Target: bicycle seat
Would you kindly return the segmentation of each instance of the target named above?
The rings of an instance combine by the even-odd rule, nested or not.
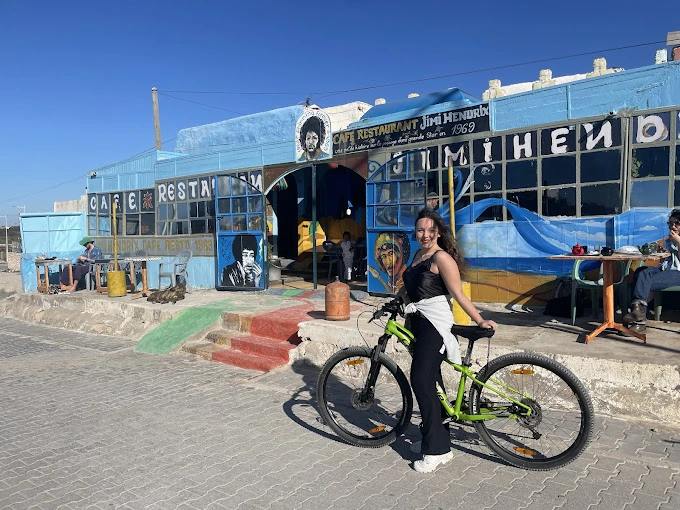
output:
[[[491,328],[482,328],[478,326],[471,326],[453,325],[450,332],[456,336],[461,336],[467,339],[471,342],[475,342],[477,340],[481,338],[491,338],[496,332]]]

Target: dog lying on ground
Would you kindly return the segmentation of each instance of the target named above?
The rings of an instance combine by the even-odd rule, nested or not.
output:
[[[163,290],[156,291],[150,294],[147,299],[148,301],[158,303],[165,303],[172,302],[174,305],[177,301],[185,299],[186,287],[184,284],[178,283],[176,286]]]

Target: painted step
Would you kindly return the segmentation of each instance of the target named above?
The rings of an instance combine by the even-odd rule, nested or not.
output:
[[[314,310],[313,306],[309,305],[302,305],[277,310],[252,317],[250,323],[250,327],[249,331],[251,335],[284,340],[296,345],[300,343],[298,335],[299,323],[312,320],[314,318],[308,313]]]
[[[288,363],[280,359],[272,358],[265,356],[246,353],[232,349],[226,349],[212,352],[212,360],[225,363],[242,368],[267,372]]]
[[[235,337],[231,339],[231,348],[245,353],[277,359],[279,359],[285,363],[289,362],[289,352],[295,348],[295,345],[287,341],[278,340],[251,335]]]

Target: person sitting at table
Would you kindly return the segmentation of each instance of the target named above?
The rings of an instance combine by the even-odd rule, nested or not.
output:
[[[642,333],[646,330],[646,315],[648,303],[647,301],[650,293],[670,287],[680,285],[680,259],[679,255],[680,237],[680,207],[671,211],[668,221],[669,235],[659,242],[660,251],[671,253],[670,257],[663,259],[658,266],[642,266],[635,271],[634,277],[630,312],[623,316],[624,325],[635,332]]]
[[[73,283],[69,286],[69,280],[68,267],[63,270],[60,278],[61,290],[68,293],[75,292],[82,278],[89,273],[89,268],[90,264],[95,262],[95,260],[103,258],[101,248],[95,246],[95,242],[92,238],[85,236],[80,240],[79,244],[85,247],[85,251],[76,258],[76,263],[72,268],[72,275]]]

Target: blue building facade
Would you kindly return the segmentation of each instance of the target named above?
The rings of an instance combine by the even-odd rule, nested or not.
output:
[[[179,131],[175,152],[153,151],[94,171],[88,182],[88,211],[68,221],[83,227],[77,235],[90,234],[106,252],[112,252],[111,203],[117,203],[119,248],[123,253],[143,249],[166,260],[185,247],[194,253],[189,269],[193,286],[220,289],[225,271],[249,238],[241,238],[238,251],[233,249],[236,235],[256,235],[258,249],[254,257],[263,275],[255,288],[266,288],[266,264],[276,249],[275,237],[302,259],[314,242],[339,237],[349,228],[354,238],[366,236],[369,292],[392,293],[400,287],[400,274],[414,255],[413,220],[428,195],[435,196],[440,213],[448,219],[448,166],[453,166],[456,235],[471,266],[467,278],[472,284],[473,299],[501,302],[540,302],[546,299],[552,279],[571,270],[564,263],[546,260],[549,255],[564,253],[574,244],[615,247],[653,241],[666,235],[665,220],[669,209],[680,204],[680,62],[669,62],[482,101],[454,89],[373,107],[344,130],[328,128],[326,150],[317,149],[318,161],[305,159],[300,120],[316,114],[303,106],[295,106]],[[26,245],[23,266],[25,291],[36,288],[29,269],[50,235],[38,217],[22,217],[22,233],[35,239]],[[312,230],[309,168],[313,165],[330,194],[317,202],[328,209],[319,215],[320,230]],[[76,256],[80,248],[66,235],[55,249],[59,254]],[[279,223],[286,214],[293,218],[285,228]]]
[[[657,240],[667,235],[666,221],[669,209],[680,204],[680,62],[672,62],[573,82],[468,105],[446,102],[406,111],[404,115],[375,108],[347,131],[334,134],[336,154],[368,149],[369,175],[367,186],[368,291],[394,293],[401,285],[401,274],[417,249],[413,236],[413,219],[428,197],[436,194],[438,211],[447,219],[449,215],[448,167],[452,165],[454,176],[455,225],[458,242],[471,266],[467,278],[472,284],[472,298],[481,301],[542,303],[549,297],[552,279],[571,270],[569,262],[549,261],[548,256],[568,252],[573,244],[619,247]]]

